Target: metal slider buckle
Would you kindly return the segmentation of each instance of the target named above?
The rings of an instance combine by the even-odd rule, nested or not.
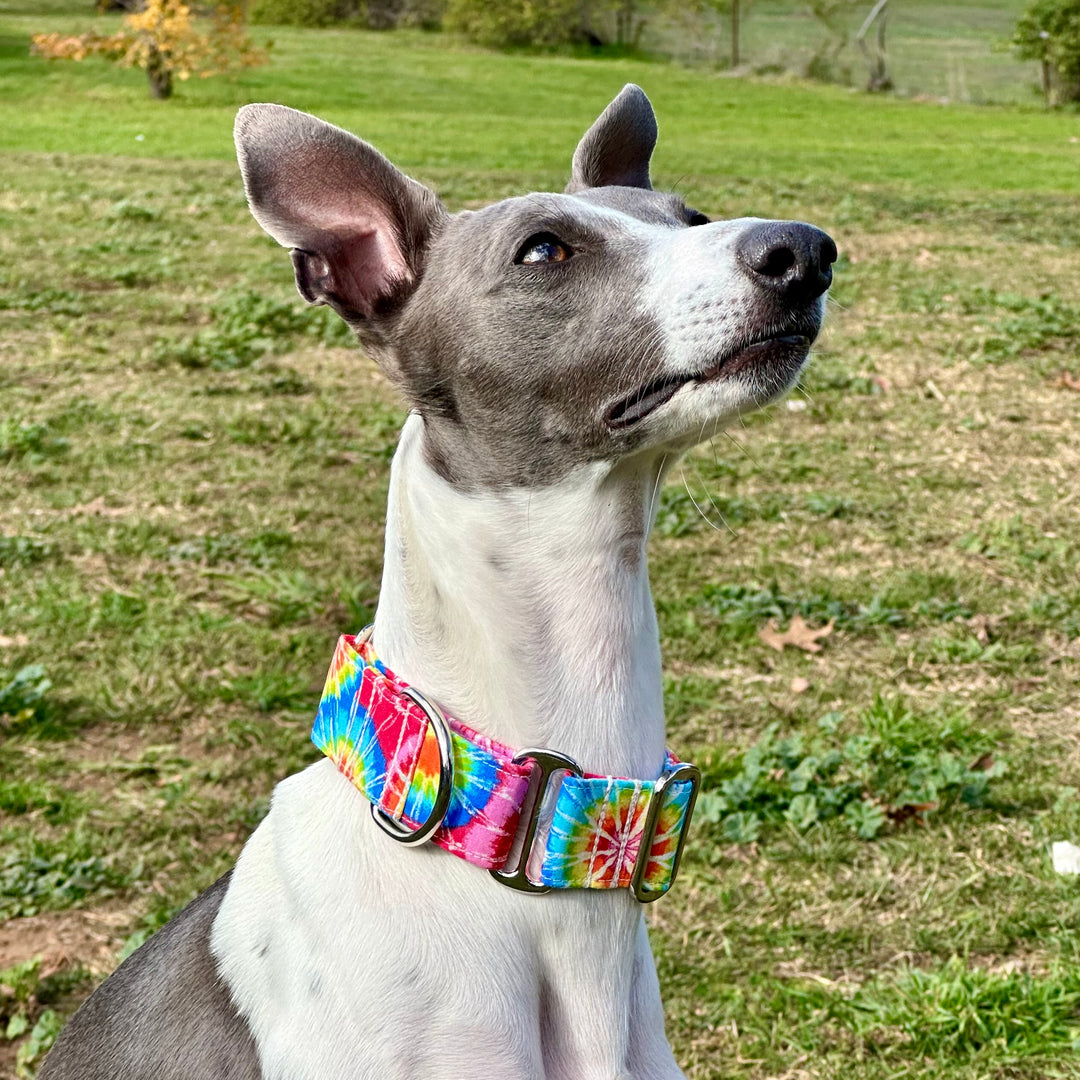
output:
[[[540,748],[531,748],[520,751],[512,760],[516,765],[531,761],[539,767],[540,778],[529,812],[517,867],[513,870],[493,869],[489,871],[493,878],[507,887],[524,892],[538,894],[550,891],[550,886],[534,884],[527,876],[526,872],[537,830],[541,811],[553,773],[559,771],[578,776],[584,775],[581,768],[572,758],[557,752]]]
[[[665,895],[674,883],[683,853],[691,819],[701,783],[701,774],[697,767],[686,763],[681,763],[672,770],[663,774],[656,782],[650,802],[631,881],[631,888],[636,899],[642,903],[650,903]],[[669,882],[663,890],[645,890],[645,878],[666,791],[672,783],[689,780],[692,785],[674,858]]]
[[[453,791],[454,776],[452,735],[448,722],[440,708],[412,687],[406,687],[400,693],[416,703],[426,715],[436,738],[440,757],[440,768],[438,785],[432,809],[426,820],[415,831],[405,828],[373,801],[370,805],[371,814],[377,825],[393,839],[406,846],[418,846],[428,841],[442,823],[448,809]]]

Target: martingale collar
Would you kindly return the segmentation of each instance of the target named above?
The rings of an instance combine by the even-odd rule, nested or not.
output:
[[[501,883],[526,892],[545,892],[551,888],[631,888],[639,901],[650,902],[665,894],[675,879],[700,783],[699,770],[667,753],[663,774],[655,781],[585,774],[571,758],[545,749],[514,751],[443,715],[440,709],[388,670],[373,651],[370,626],[359,635],[339,637],[313,730],[312,741],[371,803],[372,814],[383,829],[406,845],[430,842],[471,863],[490,870]]]

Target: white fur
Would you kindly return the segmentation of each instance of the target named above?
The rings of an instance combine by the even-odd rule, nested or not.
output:
[[[279,784],[269,814],[243,850],[214,929],[213,947],[234,999],[252,1026],[266,1080],[470,1080],[673,1080],[681,1075],[666,1039],[657,980],[640,907],[627,891],[555,891],[542,896],[516,894],[476,868],[432,846],[406,850],[377,830],[365,801],[327,761]],[[545,746],[573,756],[589,771],[644,778],[659,776],[664,756],[664,722],[657,626],[648,583],[645,547],[663,474],[673,454],[749,404],[749,389],[737,382],[684,389],[651,417],[650,447],[621,462],[590,464],[553,485],[465,494],[440,479],[424,461],[421,418],[409,416],[392,468],[383,583],[374,631],[375,649],[394,671],[473,727],[514,747]],[[675,232],[628,221],[627,228],[648,229],[655,254],[648,305],[657,313],[702,308],[701,321],[670,314],[664,327],[673,371],[699,371],[739,334],[740,303],[753,289],[734,267],[731,245],[740,228],[720,225]],[[728,321],[705,314],[713,303],[732,304]]]
[[[354,1080],[358,1077],[612,1079],[680,1076],[664,1037],[661,1006],[640,908],[629,894],[576,891],[523,897],[435,847],[405,851],[373,826],[366,803],[327,761],[278,785],[269,815],[243,850],[215,927],[214,948],[235,1000],[252,1025],[267,1080]],[[647,454],[632,465],[591,467],[550,488],[464,496],[436,477],[421,457],[421,420],[408,420],[392,470],[384,581],[374,633],[375,647],[392,669],[475,727],[513,746],[550,746],[576,757],[592,771],[655,778],[663,768],[664,738],[659,653],[644,552],[659,456]]]

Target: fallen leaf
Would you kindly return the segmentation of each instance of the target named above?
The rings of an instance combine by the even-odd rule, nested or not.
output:
[[[16,647],[21,648],[29,645],[29,640],[24,634],[17,634],[11,637],[0,634],[0,648],[7,648]]]
[[[803,693],[809,689],[810,685],[809,681],[803,677],[797,676],[792,679],[791,688],[792,691],[797,694]]]
[[[901,824],[910,819],[914,819],[917,825],[925,825],[924,814],[936,808],[937,803],[931,802],[925,803],[910,803],[899,806],[888,805],[884,807],[886,815],[893,824]]]
[[[817,640],[832,634],[835,620],[831,618],[825,626],[817,629],[810,628],[799,614],[795,614],[792,618],[788,629],[782,633],[778,631],[775,620],[770,619],[765,627],[758,630],[758,635],[765,644],[781,653],[787,644],[808,652],[815,653],[821,651],[822,647]]]
[[[1015,681],[1012,687],[1012,693],[1017,696],[1029,693],[1039,689],[1046,681],[1045,677],[1031,677]]]
[[[1080,392],[1080,377],[1074,377],[1069,371],[1062,371],[1057,382],[1059,386],[1065,389]]]
[[[982,755],[968,767],[970,771],[981,771],[985,772],[990,770],[994,764],[994,759],[992,754],[988,752]]]

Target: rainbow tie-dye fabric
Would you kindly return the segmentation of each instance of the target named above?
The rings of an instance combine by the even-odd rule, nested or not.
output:
[[[343,635],[338,641],[312,733],[312,740],[365,797],[408,828],[417,829],[431,813],[440,774],[438,744],[425,712],[402,692],[406,686],[378,659],[368,639]],[[549,785],[525,871],[532,884],[558,888],[630,888],[657,782],[603,776],[566,774]],[[513,762],[514,751],[450,718],[455,783],[448,810],[431,842],[480,867],[500,870],[507,860],[528,794],[533,764]],[[661,895],[671,887],[682,837],[688,826],[694,786],[691,780],[674,780],[665,788],[639,889],[647,895]],[[671,770],[678,762],[669,754],[667,766]]]

